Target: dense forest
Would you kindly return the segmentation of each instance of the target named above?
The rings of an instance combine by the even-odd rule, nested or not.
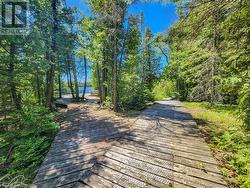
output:
[[[126,16],[128,4],[124,2],[111,1],[110,3],[100,1],[98,3],[90,1],[95,17],[93,18],[86,18],[81,24],[81,29],[85,35],[81,38],[83,48],[78,52],[81,54],[86,54],[86,56],[92,63],[92,84],[99,92],[101,104],[112,109],[117,112],[122,109],[135,108],[143,108],[146,101],[153,100],[153,96],[151,93],[155,80],[159,77],[161,69],[159,58],[160,57],[155,48],[154,44],[154,37],[150,28],[146,28],[145,32],[140,29],[140,25],[143,24],[143,14],[138,16],[132,15]]]
[[[171,29],[167,38],[170,49],[170,63],[166,70],[165,74],[167,78],[176,82],[176,89],[178,96],[181,100],[198,101],[208,101],[213,105],[216,103],[231,104],[235,104],[239,106],[241,117],[244,120],[246,128],[249,129],[250,115],[249,107],[250,97],[250,82],[249,78],[250,74],[249,61],[250,24],[247,19],[250,13],[250,1],[195,1],[185,4],[180,3],[179,10],[181,18]]]
[[[73,101],[84,102],[85,98],[85,91],[80,94],[79,85],[86,87],[89,67],[91,67],[91,86],[98,91],[101,106],[111,109],[116,112],[122,112],[130,110],[143,110],[149,102],[160,99],[170,97],[183,101],[202,102],[207,102],[210,108],[225,106],[235,108],[235,115],[240,125],[232,133],[234,137],[223,137],[229,132],[219,132],[224,140],[230,138],[230,143],[222,149],[227,151],[230,147],[238,145],[227,160],[233,161],[228,169],[239,175],[224,175],[232,179],[230,185],[249,187],[250,182],[248,178],[250,173],[249,160],[250,100],[250,1],[246,0],[187,0],[174,0],[170,2],[177,4],[179,19],[166,33],[153,34],[150,28],[143,29],[144,15],[127,15],[128,7],[135,2],[118,0],[89,0],[88,4],[92,12],[90,17],[84,15],[75,8],[68,8],[64,0],[31,0],[30,5],[30,13],[32,17],[28,35],[0,35],[0,145],[0,177],[8,174],[12,176],[24,175],[28,183],[31,182],[37,168],[42,161],[59,127],[55,120],[56,110],[54,102],[68,92],[72,95]],[[162,67],[162,60],[167,61],[167,67]],[[236,153],[240,147],[242,152]]]

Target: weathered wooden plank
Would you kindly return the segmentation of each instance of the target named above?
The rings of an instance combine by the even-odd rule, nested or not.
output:
[[[199,130],[192,118],[177,101],[162,100],[142,113],[134,123],[133,127],[129,129],[129,122],[123,121],[123,118],[111,116],[109,112],[105,115],[99,115],[100,111],[83,112],[79,113],[77,111],[72,113],[68,119],[62,126],[61,130],[55,139],[45,161],[39,170],[33,186],[38,187],[85,187],[89,188],[116,187],[160,187],[158,188],[173,186],[178,188],[193,187],[211,187],[222,188],[226,187],[223,178],[218,169],[216,161],[212,156],[210,150],[202,138],[199,138]]]
[[[179,165],[178,166],[173,163],[171,164],[170,162],[159,159],[154,157],[150,157],[150,156],[132,152],[126,152],[125,150],[119,151],[118,148],[112,148],[112,149],[108,151],[105,155],[112,154],[118,155],[120,157],[125,157],[141,161],[142,165],[145,163],[149,163],[155,166],[158,166],[169,170],[176,174],[175,180],[178,177],[182,179],[188,180],[192,182],[192,184],[197,183],[195,184],[200,184],[204,186],[207,185],[215,186],[219,186],[224,183],[221,179],[211,173],[205,173],[201,170],[193,169],[189,168],[187,171],[187,167]]]
[[[198,144],[196,148],[192,147],[193,143],[192,142],[182,143],[181,144],[177,143],[176,143],[174,138],[170,139],[161,139],[154,136],[155,135],[151,136],[152,135],[148,134],[148,138],[146,135],[139,135],[135,134],[137,135],[133,135],[127,136],[127,134],[125,138],[129,137],[134,139],[135,138],[148,141],[152,141],[157,142],[158,145],[162,145],[162,146],[171,148],[178,151],[181,151],[193,154],[196,154],[206,156],[211,156],[211,151],[207,150],[199,149],[198,146]]]
[[[134,178],[128,175],[110,168],[106,166],[97,165],[98,170],[95,172],[100,176],[105,177],[105,179],[106,179],[113,182],[113,183],[123,187],[135,187],[133,188],[140,187],[146,187],[150,188],[151,187],[155,187],[150,185],[149,185],[142,181]]]
[[[118,132],[110,134],[107,133],[100,136],[90,137],[81,138],[79,139],[66,141],[66,139],[64,142],[56,143],[56,142],[52,144],[51,148],[66,148],[77,147],[77,146],[91,143],[95,143],[104,141],[113,140],[118,138],[124,135],[128,131],[121,131],[119,132]]]
[[[139,126],[133,127],[132,128],[133,132],[138,132],[154,134],[158,136],[165,137],[170,137],[175,138],[177,139],[187,141],[185,140],[197,141],[203,143],[204,141],[200,136],[195,134],[191,134],[190,136],[185,135],[171,134],[167,132],[166,132],[163,130],[162,132],[160,128],[155,129],[151,129],[147,127],[144,127],[144,128],[138,125]]]
[[[117,147],[125,148],[126,149],[133,150],[133,151],[149,155],[153,157],[155,157],[155,156],[164,160],[174,160],[173,162],[194,168],[200,169],[211,172],[216,173],[220,175],[220,173],[218,170],[217,165],[210,164],[199,162],[181,157],[182,156],[174,156],[173,158],[173,154],[168,153],[164,152],[161,152],[159,149],[153,148],[147,145],[146,147],[140,145],[136,145],[136,147],[132,144],[121,144]]]
[[[41,182],[33,183],[35,184],[31,185],[31,188],[49,188],[62,186],[63,187],[64,185],[76,183],[84,174],[87,170],[86,169],[81,171],[80,171],[58,177],[51,179],[46,180]]]
[[[95,149],[99,151],[105,150],[106,148],[111,146],[111,142],[105,142],[106,141],[102,142],[95,143],[80,145],[75,147],[65,148],[59,148],[51,149],[47,155],[46,158],[55,156],[56,155],[61,155],[75,153],[85,151],[87,153],[86,151],[88,151],[92,149]]]
[[[83,163],[85,164],[79,163],[81,164],[72,164],[69,166],[62,168],[56,169],[52,169],[47,171],[43,173],[41,173],[41,172],[37,174],[36,179],[34,182],[37,183],[43,181],[45,181],[51,179],[58,178],[58,177],[67,175],[73,173],[78,172],[83,170],[88,169],[92,167],[94,163]]]
[[[61,141],[62,143],[65,140],[72,138],[76,138],[87,137],[91,135],[92,136],[101,136],[105,134],[102,134],[106,132],[110,134],[115,133],[118,131],[123,131],[128,130],[128,126],[123,126],[119,125],[121,126],[103,127],[98,127],[98,129],[92,128],[94,129],[84,131],[84,129],[76,130],[68,130],[64,132],[59,134],[56,139],[56,143]]]
[[[91,187],[88,185],[80,181],[79,181],[70,188],[94,188],[92,187]]]
[[[72,153],[67,154],[55,155],[51,155],[45,159],[43,165],[45,165],[58,162],[60,161],[64,161],[70,159],[84,156],[89,155],[96,155],[96,153],[103,152],[105,152],[105,148],[101,150],[102,149],[96,148],[90,148],[87,150],[85,150]]]
[[[154,163],[163,167],[167,167],[167,168],[174,164],[173,169],[173,170],[178,172],[181,173],[186,174],[190,176],[199,178],[213,182],[220,184],[223,183],[222,178],[223,176],[218,174],[200,169],[189,167],[181,164],[177,164],[173,162],[175,161],[170,162],[169,160],[165,160],[160,158],[157,156],[151,156],[147,154],[142,153],[138,151],[129,150],[124,148],[119,148],[121,147],[113,146],[109,151],[119,152],[121,154],[132,157],[136,159],[144,160],[146,162]]]
[[[174,155],[181,156],[186,158],[195,160],[200,161],[206,163],[214,164],[217,165],[217,163],[214,158],[208,157],[203,157],[197,154],[187,153],[189,152],[175,150],[173,147],[167,147],[167,145],[161,144],[161,145],[156,141],[151,141],[145,140],[135,137],[133,138],[124,136],[122,139],[124,139],[135,142],[140,142],[142,146],[143,145],[147,146],[148,145],[152,146],[158,149],[162,149],[162,150],[166,151],[166,152],[171,150]]]
[[[155,165],[151,163],[148,163],[144,161],[131,158],[124,155],[119,154],[111,152],[108,152],[104,155],[106,156],[109,158],[110,158],[134,167],[151,173],[156,175],[167,179],[167,180],[172,181],[178,185],[180,184],[185,186],[182,187],[194,187],[192,188],[198,187],[202,187],[202,185],[196,182],[190,181],[191,180],[185,177],[185,176],[181,178],[177,178],[173,175],[175,174],[173,170],[171,169],[164,168],[160,166]]]
[[[95,153],[95,155],[91,155],[81,156],[73,158],[67,159],[62,161],[52,162],[54,163],[43,164],[40,168],[38,172],[45,171],[56,168],[60,168],[81,162],[94,161],[97,159],[97,156],[100,156],[104,154],[104,152],[102,151]]]
[[[105,158],[104,161],[100,162],[103,166],[106,166],[122,173],[127,174],[135,178],[147,183],[147,184],[152,185],[156,187],[167,187],[173,182],[169,180],[158,175],[153,174],[149,172],[139,169],[129,165],[127,165],[119,161],[114,160],[110,158]],[[186,187],[183,185],[179,185],[175,187]]]
[[[178,144],[181,146],[187,146],[188,144],[188,147],[195,150],[196,149],[204,151],[202,152],[210,153],[210,150],[208,146],[206,145],[204,145],[204,140],[198,140],[186,139],[180,138],[173,136],[168,135],[168,136],[155,133],[149,132],[141,131],[135,130],[137,131],[133,131],[132,135],[144,138],[147,137],[147,138],[151,137],[154,139],[156,139],[163,142],[175,142],[173,143]]]
[[[91,175],[90,175],[86,178],[87,177],[82,177],[80,181],[89,186],[90,187],[97,188],[101,187],[108,188],[113,187],[122,188],[122,187],[114,183],[106,178],[103,177],[96,174],[91,171],[90,170]]]

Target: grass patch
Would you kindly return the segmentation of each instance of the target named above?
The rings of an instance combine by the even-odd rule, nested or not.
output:
[[[189,108],[191,113],[193,117],[204,121],[197,121],[201,130],[207,137],[208,142],[210,147],[213,151],[215,156],[218,160],[223,174],[226,178],[226,181],[233,187],[250,188],[250,133],[245,130],[242,125],[242,122],[238,119],[236,106],[224,105],[220,104],[212,106],[207,103],[185,102],[185,106]]]
[[[43,160],[53,140],[53,139],[59,128],[58,124],[54,120],[55,114],[49,112],[46,108],[40,107],[34,107],[30,108],[26,108],[21,111],[16,112],[11,114],[8,118],[0,120],[0,130],[1,128],[0,137],[0,181],[8,181],[9,177],[14,178],[19,177],[23,177],[22,182],[27,184],[31,183],[36,173],[37,168],[39,167]]]

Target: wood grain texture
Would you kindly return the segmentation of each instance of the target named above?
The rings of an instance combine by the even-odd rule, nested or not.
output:
[[[101,115],[94,111],[87,113],[75,113],[69,120],[67,128],[62,128],[52,145],[51,149],[38,172],[37,176],[32,187],[90,187],[94,188],[111,187],[126,187],[130,188],[137,187],[181,187],[201,187],[222,188],[227,187],[217,166],[216,160],[212,157],[210,149],[201,137],[196,124],[190,115],[180,102],[165,99],[157,102],[151,107],[142,112],[140,116],[132,124],[128,119],[108,114]],[[72,119],[78,122],[72,124]]]

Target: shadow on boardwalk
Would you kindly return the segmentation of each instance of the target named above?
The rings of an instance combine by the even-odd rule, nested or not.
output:
[[[226,187],[223,177],[217,167],[217,164],[204,140],[199,137],[199,131],[196,124],[193,120],[192,117],[180,103],[176,101],[167,100],[157,101],[156,104],[142,112],[127,134],[125,134],[104,153],[103,157],[97,160],[93,168],[89,169],[73,187],[130,187],[181,187],[214,187],[218,188],[222,187]]]
[[[36,177],[31,187],[72,187],[81,177],[85,176],[86,173],[103,155],[111,145],[123,135],[126,134],[132,137],[133,135],[129,133],[129,129],[134,120],[115,115],[113,112],[106,110],[101,110],[95,102],[93,99],[84,104],[74,103],[69,104],[69,109],[62,113],[65,118],[65,120],[61,122],[61,129],[55,138],[47,155],[43,163],[39,169]]]
[[[180,103],[176,101],[167,100],[157,101],[156,104],[142,112],[136,120],[117,116],[108,111],[100,110],[93,104],[80,105],[76,104],[71,104],[70,110],[65,114],[67,118],[62,124],[61,130],[55,139],[49,152],[43,164],[39,170],[34,185],[36,187],[94,187],[98,188],[105,187],[182,187],[226,187],[222,176],[217,167],[217,163],[212,156],[210,151],[203,139],[199,137],[199,131],[192,117]]]

